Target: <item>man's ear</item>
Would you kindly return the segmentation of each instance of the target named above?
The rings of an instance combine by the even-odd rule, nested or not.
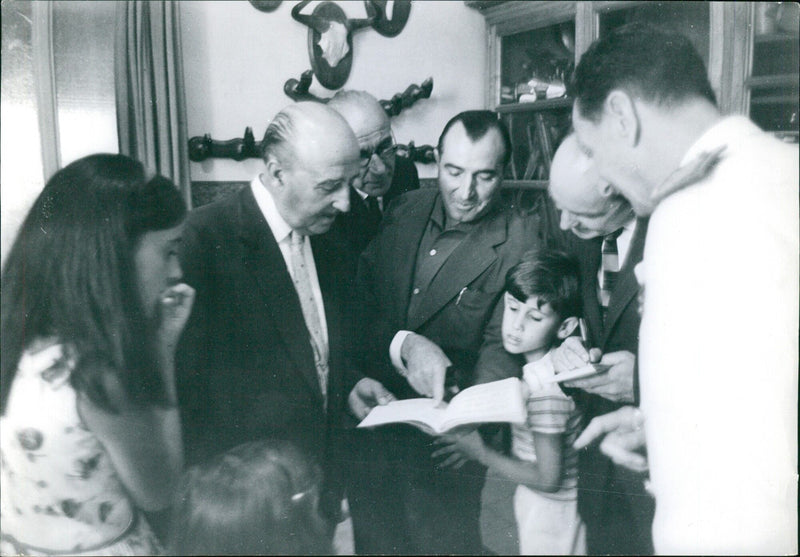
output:
[[[578,326],[579,321],[577,317],[572,316],[564,319],[559,328],[557,332],[557,336],[560,340],[564,340],[572,334]]]
[[[269,154],[265,162],[266,166],[266,178],[268,183],[271,187],[278,188],[283,187],[283,169],[281,164],[273,154]]]
[[[606,117],[610,119],[611,130],[614,135],[629,147],[635,146],[638,141],[640,124],[637,112],[633,100],[627,92],[619,89],[615,89],[610,92],[604,103],[604,109],[606,113]]]
[[[598,192],[603,198],[608,199],[620,195],[610,182],[603,180],[597,183]]]
[[[440,161],[440,155],[438,147],[434,147],[433,152],[435,160],[435,163],[438,165]]]

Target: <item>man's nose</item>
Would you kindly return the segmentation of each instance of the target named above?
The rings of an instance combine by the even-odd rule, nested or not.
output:
[[[377,174],[381,174],[385,173],[387,169],[386,165],[381,157],[376,154],[378,153],[372,153],[370,160],[369,167],[372,172]]]
[[[337,210],[344,213],[350,211],[350,203],[349,186],[345,185],[338,189],[336,193],[333,203],[333,207]]]
[[[172,256],[169,263],[168,274],[169,281],[172,283],[177,283],[181,281],[183,276],[181,265],[179,260],[177,256]]]
[[[525,316],[524,312],[520,310],[514,314],[512,321],[512,326],[513,330],[517,331],[521,331],[523,327],[523,321]]]
[[[476,194],[476,178],[473,176],[465,174],[462,182],[459,186],[458,191],[459,195],[462,200],[467,201],[473,199]]]

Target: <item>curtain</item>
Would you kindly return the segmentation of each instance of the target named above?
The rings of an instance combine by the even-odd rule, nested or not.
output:
[[[191,185],[189,168],[185,100],[180,33],[179,2],[162,0],[156,1],[129,0],[118,4],[117,9],[115,37],[115,69],[117,121],[120,152],[143,162],[146,166],[171,179],[178,185],[188,206],[191,207]]]

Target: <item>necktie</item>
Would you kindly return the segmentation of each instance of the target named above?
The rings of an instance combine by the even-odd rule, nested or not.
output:
[[[310,277],[303,254],[304,237],[294,231],[290,235],[291,256],[293,271],[293,280],[300,302],[314,356],[316,370],[325,405],[327,406],[328,360],[328,347],[323,336],[320,316],[314,297]]]
[[[382,217],[382,213],[381,213],[377,198],[372,196],[367,196],[364,200],[366,208],[365,226],[364,226],[366,234],[370,237],[374,237],[377,233]]]
[[[611,294],[614,288],[619,270],[619,258],[617,244],[617,238],[623,230],[622,228],[604,237],[601,248],[601,269],[600,294],[600,301],[603,311],[604,318],[607,311]]]

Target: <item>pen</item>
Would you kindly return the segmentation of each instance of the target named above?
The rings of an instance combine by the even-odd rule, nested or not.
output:
[[[589,349],[589,343],[588,332],[585,320],[583,318],[579,318],[579,322],[578,320],[580,334],[582,345],[583,343],[584,348]]]
[[[466,291],[468,289],[465,285],[465,287],[463,287],[459,293],[456,301],[456,305],[458,305],[463,295]]]

